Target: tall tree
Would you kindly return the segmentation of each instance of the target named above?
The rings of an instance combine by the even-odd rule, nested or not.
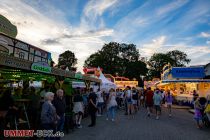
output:
[[[148,62],[149,68],[149,73],[148,73],[151,79],[152,78],[160,78],[160,77],[162,70],[162,69],[164,65],[169,63],[173,64],[174,62],[174,60],[170,58],[167,54],[161,53],[156,53],[152,55]]]
[[[188,64],[190,61],[191,60],[187,58],[187,54],[181,51],[177,50],[172,50],[174,51],[170,51],[166,53],[157,53],[153,54],[147,63],[148,63],[149,67],[148,76],[149,74],[150,79],[155,77],[160,78],[162,71],[163,66],[166,64],[170,63],[172,65],[170,66],[178,67],[182,67],[186,65],[184,64]]]
[[[104,73],[108,73],[114,75],[116,75],[116,73],[121,76],[125,76],[131,79],[134,78],[138,79],[139,81],[140,75],[145,75],[147,72],[146,64],[143,62],[139,60],[140,55],[134,44],[122,44],[115,42],[110,42],[109,44],[105,44],[102,49],[95,53],[91,55],[90,56],[85,62],[84,66],[87,67],[99,67],[103,68]]]
[[[77,63],[77,58],[76,58],[74,53],[68,50],[63,53],[59,55],[58,62],[58,67],[64,69],[69,68],[67,69],[71,70],[75,71],[75,66]]]
[[[187,54],[181,51],[177,50],[172,50],[174,51],[169,51],[167,54],[170,58],[174,60],[174,64],[171,64],[176,67],[182,67],[186,65],[184,64],[188,64],[191,60],[187,58]]]

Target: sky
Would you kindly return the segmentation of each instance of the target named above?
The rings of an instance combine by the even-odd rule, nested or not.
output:
[[[105,43],[108,43],[114,41],[121,43],[132,43],[136,45],[139,50],[141,57],[146,57],[148,60],[153,53],[165,52],[177,49],[186,53],[191,60],[190,65],[202,65],[210,62],[210,0],[0,0],[0,13],[17,26],[18,30],[17,38],[28,43],[36,46],[52,53],[53,60],[57,62],[59,54],[67,50],[74,52],[78,60],[77,66],[79,71],[82,71],[84,61],[93,53],[101,49]]]

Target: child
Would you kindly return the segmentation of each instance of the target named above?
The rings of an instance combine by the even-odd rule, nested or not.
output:
[[[201,128],[200,121],[201,119],[202,121],[202,116],[201,111],[202,107],[199,101],[199,98],[197,98],[194,103],[194,111],[195,109],[194,117],[195,121],[196,119],[197,128],[201,129],[199,128]]]

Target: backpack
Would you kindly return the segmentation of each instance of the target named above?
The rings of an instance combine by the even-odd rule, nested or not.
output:
[[[136,93],[135,92],[132,96],[133,101],[134,100],[138,100],[138,94]]]

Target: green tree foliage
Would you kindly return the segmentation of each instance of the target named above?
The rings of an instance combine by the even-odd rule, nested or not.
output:
[[[58,67],[64,69],[66,69],[68,67],[69,70],[71,70],[75,71],[76,68],[74,67],[77,63],[77,58],[76,58],[74,53],[68,50],[63,53],[59,55],[58,62]]]
[[[172,65],[176,67],[182,67],[186,65],[184,64],[188,64],[191,60],[187,58],[187,54],[181,51],[177,50],[175,50],[167,52],[167,54],[172,60],[173,58],[174,63]]]
[[[99,67],[103,68],[104,73],[113,74],[111,75],[116,75],[116,73],[120,76],[125,76],[131,79],[135,78],[138,80],[140,80],[140,75],[146,75],[147,71],[146,64],[143,62],[139,60],[140,55],[134,44],[122,44],[115,42],[110,42],[109,44],[105,44],[102,49],[95,53],[91,55],[90,56],[85,62],[84,67]]]
[[[182,67],[189,63],[190,61],[191,60],[187,58],[187,54],[178,50],[174,50],[166,53],[156,53],[152,55],[148,62],[147,62],[149,66],[149,70],[148,73],[149,79],[151,79],[155,77],[159,79],[162,72],[162,69],[164,65],[169,63],[174,67]]]

